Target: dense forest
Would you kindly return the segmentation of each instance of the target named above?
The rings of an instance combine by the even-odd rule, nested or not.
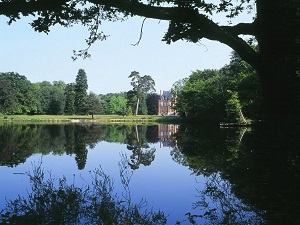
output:
[[[139,72],[133,71],[129,76],[133,89],[126,92],[102,94],[87,93],[88,87],[87,75],[83,69],[79,69],[74,83],[67,84],[63,81],[55,81],[51,82],[47,81],[32,83],[24,76],[14,72],[4,73],[0,73],[0,111],[4,116],[15,114],[27,114],[31,115],[38,114],[61,115],[63,114],[72,115],[96,114],[139,115],[157,115],[158,111],[158,101],[160,96],[154,92],[155,81],[149,75],[141,76]],[[217,70],[202,70],[193,71],[191,75],[174,83],[171,90],[173,94],[172,106],[180,116],[194,120],[218,121],[246,123],[251,120],[258,120],[263,119],[263,113],[260,81],[254,69],[233,52],[229,64]]]

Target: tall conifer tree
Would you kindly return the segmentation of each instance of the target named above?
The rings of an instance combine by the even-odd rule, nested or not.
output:
[[[75,86],[75,103],[74,101],[75,113],[78,114],[84,114],[86,113],[86,109],[85,105],[87,97],[87,91],[88,87],[87,80],[87,76],[84,70],[80,68],[76,77]]]

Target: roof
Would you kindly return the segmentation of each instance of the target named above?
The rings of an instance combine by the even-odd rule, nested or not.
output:
[[[161,99],[168,99],[173,97],[172,93],[169,91],[163,91],[161,95]]]

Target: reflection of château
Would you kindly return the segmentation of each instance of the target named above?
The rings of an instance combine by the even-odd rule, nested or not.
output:
[[[158,115],[163,115],[161,116],[168,115],[175,115],[176,112],[175,111],[172,107],[172,102],[173,96],[171,92],[169,91],[160,91],[160,99],[158,101]]]
[[[160,147],[169,147],[175,144],[176,146],[176,141],[173,137],[173,136],[178,130],[178,125],[168,124],[159,124],[158,127],[158,137],[160,141]]]

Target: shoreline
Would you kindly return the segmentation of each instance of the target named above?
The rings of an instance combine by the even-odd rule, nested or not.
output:
[[[61,123],[68,124],[151,124],[168,123],[172,123],[177,124],[183,121],[179,116],[164,116],[148,115],[128,116],[122,117],[124,116],[112,115],[95,115],[93,119],[87,116],[70,115],[14,115],[12,116],[6,116],[6,118],[0,119],[0,124],[9,123],[46,123],[57,124]]]

